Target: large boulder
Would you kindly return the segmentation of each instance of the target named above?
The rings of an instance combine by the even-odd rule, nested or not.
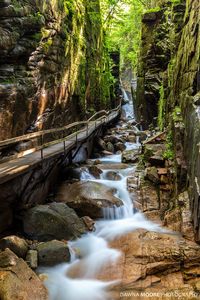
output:
[[[12,299],[21,300],[48,300],[48,294],[46,289],[40,280],[35,273],[31,270],[23,259],[17,257],[10,249],[6,249],[6,250],[0,253],[0,299],[7,300],[14,300]]]
[[[125,169],[129,167],[127,164],[123,163],[111,163],[101,164],[101,160],[97,165],[99,169],[104,170],[120,170]]]
[[[118,151],[124,151],[126,148],[125,143],[119,142],[115,144],[115,150]]]
[[[107,180],[116,181],[120,181],[122,178],[119,173],[120,172],[112,171],[108,171],[106,174],[106,178]]]
[[[128,135],[127,137],[127,141],[131,143],[136,143],[137,139],[135,135]]]
[[[89,166],[88,169],[89,173],[96,178],[99,179],[101,174],[104,172],[96,166],[94,165],[91,166]]]
[[[53,241],[43,242],[38,244],[37,248],[39,261],[39,265],[48,266],[50,266],[58,264],[65,262],[69,262],[70,260],[70,252],[66,242],[64,242],[56,240],[51,240]]]
[[[14,236],[9,236],[5,237],[0,240],[0,249],[2,250],[6,250],[4,249],[8,248],[13,251],[16,255],[23,258],[25,257],[28,250],[28,246],[27,242],[23,239],[17,236],[12,235]]]
[[[33,208],[28,210],[25,214],[23,222],[24,227],[24,231],[28,236],[29,238],[36,239],[42,241],[46,241],[54,239],[74,239],[79,237],[86,232],[86,228],[84,222],[77,215],[73,209],[69,208],[66,204],[62,203],[53,203],[45,205],[39,205]]]
[[[199,284],[198,287],[198,293],[196,283],[199,282],[200,270],[200,246],[194,243],[190,242],[175,234],[154,232],[147,231],[143,229],[139,229],[133,232],[122,236],[112,242],[111,246],[120,250],[121,254],[121,258],[114,264],[110,263],[107,267],[103,269],[99,277],[105,280],[118,280],[120,284],[119,288],[122,295],[124,291],[128,293],[133,292],[137,293],[138,297],[134,297],[127,298],[132,300],[137,299],[145,299],[141,293],[148,295],[158,294],[158,297],[152,297],[152,299],[177,299],[173,295],[180,295],[180,299],[196,299],[187,295],[196,295],[197,300],[199,297]],[[123,300],[128,297],[122,297]]]
[[[133,149],[131,150],[127,150],[123,151],[122,156],[122,162],[125,163],[135,163],[137,162],[139,157],[139,153],[138,149]]]
[[[113,144],[120,143],[118,142],[123,143],[124,143],[124,140],[119,137],[115,135],[108,135],[104,137],[104,140],[106,143],[111,142]]]
[[[110,142],[109,141],[106,145],[107,152],[108,151],[112,153],[114,153],[115,149],[113,144]]]
[[[63,184],[60,189],[56,197],[56,201],[60,202],[64,202],[70,207],[76,210],[79,216],[88,216],[92,218],[99,218],[103,216],[103,208],[119,206],[123,205],[122,201],[114,196],[116,190],[108,187],[101,183],[89,181],[80,182],[74,183],[70,185]]]
[[[160,182],[160,180],[157,169],[156,167],[148,167],[147,169],[146,167],[145,173],[145,177],[149,180],[155,184],[159,184]]]

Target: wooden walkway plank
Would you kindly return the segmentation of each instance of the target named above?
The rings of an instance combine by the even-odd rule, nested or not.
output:
[[[109,116],[105,116],[106,119],[97,120],[97,122],[93,122],[89,123],[88,128],[86,127],[77,134],[77,138],[75,132],[72,136],[67,137],[60,142],[54,144],[42,150],[42,154],[43,158],[41,156],[41,150],[36,151],[19,158],[13,159],[6,162],[0,163],[0,184],[4,183],[28,171],[33,168],[44,160],[50,159],[59,155],[65,152],[68,152],[75,147],[77,142],[81,142],[85,140],[97,129],[104,124],[109,122],[118,116],[119,111],[113,111]]]

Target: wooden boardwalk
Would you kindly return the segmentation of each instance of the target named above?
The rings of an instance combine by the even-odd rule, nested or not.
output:
[[[77,131],[58,140],[54,140],[48,143],[40,145],[34,149],[30,149],[31,153],[27,155],[28,151],[24,152],[27,154],[18,154],[17,158],[8,157],[7,161],[0,163],[0,184],[4,183],[26,172],[46,160],[62,155],[64,153],[68,153],[72,149],[76,147],[78,143],[86,141],[94,132],[102,126],[107,124],[113,120],[119,115],[120,111],[120,106],[109,113],[107,112],[102,116],[93,122],[91,117],[88,121],[78,123],[73,123],[77,126],[77,124],[83,124],[84,126],[81,130],[77,130]],[[0,142],[0,147],[16,143],[16,141],[21,141],[28,140],[36,136],[40,136],[44,134],[49,133],[61,130],[59,129],[53,129],[44,131],[31,134],[23,136]],[[74,126],[68,125],[66,128],[71,128]]]

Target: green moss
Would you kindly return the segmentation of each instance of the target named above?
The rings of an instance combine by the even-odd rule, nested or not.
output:
[[[176,62],[174,57],[173,59],[171,59],[168,65],[168,86],[171,87],[172,87],[173,79],[174,70],[175,62]]]
[[[44,39],[49,37],[49,30],[48,30],[44,28],[41,29],[42,38]]]
[[[170,130],[167,135],[166,142],[166,150],[163,155],[164,158],[166,159],[173,160],[175,156],[174,152],[173,139],[172,131]]]
[[[176,106],[173,111],[172,114],[173,121],[176,123],[178,122],[182,122],[183,120],[182,116],[181,109],[180,107]]]
[[[164,89],[163,85],[161,85],[160,90],[160,97],[158,105],[158,127],[159,127],[161,131],[163,131],[165,122],[165,102],[164,93]]]
[[[52,44],[53,42],[52,38],[50,38],[45,42],[43,42],[42,46],[45,53],[47,53],[49,49],[49,48]]]

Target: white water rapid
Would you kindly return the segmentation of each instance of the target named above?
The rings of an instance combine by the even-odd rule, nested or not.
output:
[[[130,97],[128,93],[125,89],[122,88],[122,90],[123,98],[125,103],[126,104],[122,105],[122,115],[124,116],[126,120],[129,120],[134,119],[134,111],[132,99],[131,95],[130,93]]]
[[[115,238],[140,228],[155,231],[164,231],[159,225],[147,220],[142,213],[134,211],[134,206],[127,190],[127,177],[131,171],[133,173],[134,167],[123,169],[111,169],[119,174],[121,179],[117,181],[108,180],[106,175],[109,171],[109,164],[121,163],[121,155],[112,155],[101,158],[101,164],[108,164],[108,169],[104,170],[100,179],[94,179],[85,169],[80,180],[87,180],[99,182],[116,189],[116,196],[123,201],[123,207],[111,209],[111,208],[104,209],[104,219],[100,220],[96,222],[96,231],[88,234],[75,241],[69,243],[71,250],[71,262],[62,264],[55,267],[39,269],[39,272],[47,274],[47,279],[45,282],[46,287],[48,288],[50,300],[112,300],[109,290],[116,282],[105,282],[96,279],[101,269],[107,265],[116,263],[120,256],[120,251],[110,248],[108,243]],[[126,119],[134,118],[132,102],[128,101],[125,105]],[[126,143],[127,149],[135,149],[139,147],[139,143]]]

